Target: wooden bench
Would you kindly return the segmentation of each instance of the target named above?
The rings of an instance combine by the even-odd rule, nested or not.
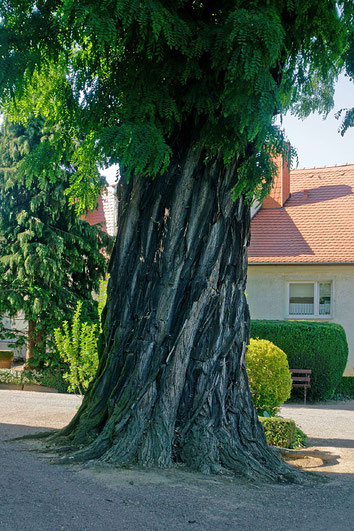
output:
[[[306,404],[306,397],[307,389],[311,387],[310,383],[310,376],[312,372],[311,370],[305,369],[289,369],[291,373],[292,379],[292,388],[300,387],[304,388],[304,404]]]

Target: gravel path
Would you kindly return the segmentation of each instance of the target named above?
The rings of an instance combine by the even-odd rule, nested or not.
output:
[[[294,419],[297,424],[309,437],[309,443],[313,449],[332,454],[338,456],[334,462],[327,466],[320,462],[315,466],[306,467],[308,470],[324,472],[330,474],[338,474],[343,473],[350,474],[354,474],[354,400],[344,402],[333,401],[318,405],[305,405],[291,404],[282,408],[281,413],[282,416]]]
[[[79,402],[75,396],[0,390],[0,531],[52,531],[56,530],[79,531],[102,531],[178,530],[219,531],[239,529],[248,531],[279,530],[328,530],[351,531],[354,517],[354,474],[331,471],[330,481],[310,486],[288,485],[252,485],[239,480],[232,481],[174,470],[163,471],[125,470],[93,465],[83,468],[52,465],[48,461],[48,456],[32,452],[28,443],[9,441],[10,438],[37,431],[41,428],[64,426],[75,412]],[[328,444],[328,437],[341,443],[334,450],[353,449],[352,432],[354,421],[354,402],[327,407],[286,406],[283,411],[284,416],[292,417],[315,438]]]

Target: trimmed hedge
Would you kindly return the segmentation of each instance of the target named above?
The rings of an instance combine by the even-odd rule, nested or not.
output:
[[[300,447],[305,444],[307,437],[295,424],[294,420],[280,417],[258,417],[263,426],[268,444],[274,446],[291,449]]]
[[[307,321],[287,321],[253,320],[251,324],[251,337],[255,338],[266,339],[272,342],[284,351],[288,358],[290,369],[312,369],[311,386],[307,395],[310,400],[323,400],[332,398],[342,378],[348,355],[348,346],[344,329],[339,324]],[[304,391],[299,388],[301,397]]]
[[[284,419],[280,417],[258,417],[263,426],[265,431],[267,442],[269,445],[282,447],[283,448],[291,448],[295,441],[295,428],[296,430],[295,422],[291,419]]]
[[[338,395],[344,398],[354,398],[354,377],[343,377],[340,382],[336,390],[336,394],[338,397]]]

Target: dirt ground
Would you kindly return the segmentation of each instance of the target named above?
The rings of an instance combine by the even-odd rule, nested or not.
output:
[[[353,528],[354,506],[354,401],[333,403],[317,406],[290,405],[282,409],[282,415],[294,419],[310,437],[310,441],[319,452],[330,454],[331,459],[323,464],[322,458],[311,463],[318,476],[325,477],[326,481],[301,485],[263,484],[254,485],[237,478],[233,480],[191,473],[181,470],[155,470],[118,469],[96,463],[84,467],[55,465],[50,462],[51,456],[34,451],[36,447],[28,443],[9,439],[43,429],[58,428],[66,424],[75,413],[80,401],[74,396],[33,392],[0,390],[0,531],[109,530],[198,530],[202,531],[245,530],[349,530]]]

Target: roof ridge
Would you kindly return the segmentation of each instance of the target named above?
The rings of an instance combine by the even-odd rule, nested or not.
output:
[[[298,172],[307,172],[317,170],[332,170],[342,168],[346,168],[351,169],[349,168],[354,167],[354,163],[344,163],[346,164],[341,164],[330,166],[317,166],[305,168],[301,168],[291,169],[290,171],[291,173]]]

